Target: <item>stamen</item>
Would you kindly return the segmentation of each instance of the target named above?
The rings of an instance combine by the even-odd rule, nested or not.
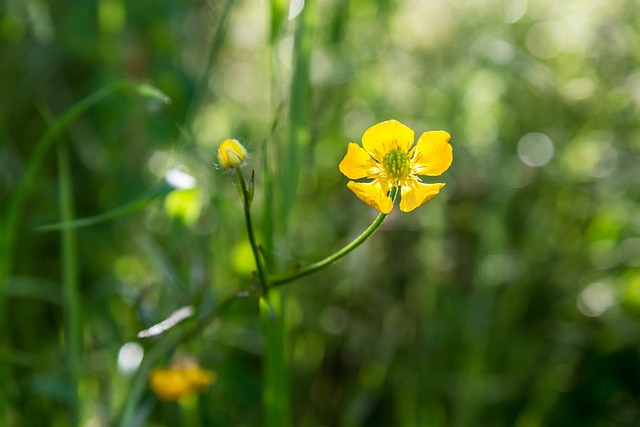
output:
[[[400,149],[395,149],[388,152],[383,159],[382,163],[384,168],[390,177],[395,178],[407,177],[410,173],[410,159],[407,153]]]

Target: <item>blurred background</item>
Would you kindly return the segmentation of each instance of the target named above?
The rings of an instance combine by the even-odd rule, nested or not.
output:
[[[265,148],[285,139],[292,104],[307,112],[298,162],[301,170],[286,240],[276,241],[282,266],[308,265],[341,247],[369,225],[378,213],[358,200],[345,186],[347,180],[337,169],[349,141],[358,142],[368,126],[393,117],[416,131],[446,129],[452,136],[454,164],[443,176],[426,181],[447,183],[440,196],[408,215],[394,210],[379,232],[339,264],[286,287],[286,317],[293,426],[640,426],[640,4],[635,0],[371,0],[244,1],[5,0],[0,3],[0,213],[2,217],[0,424],[12,426],[72,425],[105,426],[118,424],[133,384],[143,384],[127,425],[251,426],[262,425],[261,380],[262,343],[256,298],[240,299],[219,319],[157,359],[164,364],[176,354],[193,357],[218,377],[210,388],[180,404],[158,400],[136,374],[143,353],[167,338],[137,339],[135,335],[184,306],[211,307],[227,292],[251,285],[254,266],[241,217],[241,201],[228,176],[215,165],[218,142],[233,136],[249,149],[247,170],[256,169],[255,221],[263,227]],[[170,97],[170,104],[118,90],[80,115],[45,152],[40,144],[51,123],[89,94],[120,80],[150,84]],[[90,217],[139,201],[106,221],[75,229],[77,265],[70,271],[62,232],[36,230],[66,217],[60,200],[70,200],[75,218]],[[149,196],[173,167],[194,176],[195,188]],[[304,7],[307,64],[294,86],[296,28]],[[75,270],[78,307],[69,315],[67,285]],[[69,355],[69,327],[78,329],[77,355]],[[37,165],[31,186],[21,187],[30,165]],[[8,212],[22,198],[20,215],[10,223]]]

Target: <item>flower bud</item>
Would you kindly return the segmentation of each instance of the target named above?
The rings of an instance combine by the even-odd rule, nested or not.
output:
[[[235,139],[225,139],[220,145],[218,149],[218,161],[221,166],[226,169],[233,169],[241,166],[247,155],[246,149]]]

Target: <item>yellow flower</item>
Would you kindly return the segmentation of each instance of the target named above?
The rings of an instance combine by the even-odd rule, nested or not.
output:
[[[453,159],[449,133],[442,131],[423,132],[414,147],[414,131],[396,120],[389,120],[375,125],[366,130],[362,138],[362,147],[354,143],[349,143],[347,153],[339,166],[340,171],[351,180],[366,178],[374,180],[370,182],[360,182],[350,181],[347,185],[361,200],[385,214],[392,210],[393,202],[389,194],[391,188],[398,188],[401,194],[400,211],[409,212],[422,205],[437,195],[445,183],[424,184],[417,175],[438,176],[448,169]]]
[[[167,401],[176,401],[194,392],[201,390],[215,381],[216,377],[213,371],[201,369],[196,362],[189,359],[183,359],[175,362],[166,368],[158,368],[153,370],[149,380],[151,388],[160,399]]]
[[[220,145],[218,149],[218,161],[221,166],[226,169],[236,168],[242,165],[247,155],[247,152],[243,145],[234,139],[225,139]]]

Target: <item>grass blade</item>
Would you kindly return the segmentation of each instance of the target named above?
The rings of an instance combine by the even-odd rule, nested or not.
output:
[[[80,299],[78,287],[78,258],[76,236],[75,230],[71,228],[66,228],[61,231],[62,274],[63,296],[65,319],[65,339],[67,371],[71,399],[69,416],[71,420],[71,426],[77,426],[80,422],[80,409],[79,386],[82,358]],[[69,160],[68,148],[66,144],[59,144],[58,149],[59,183],[59,209],[61,218],[65,222],[73,221],[73,196],[72,181]]]
[[[1,347],[8,347],[8,335],[5,331],[8,320],[6,316],[6,294],[5,289],[13,266],[14,244],[19,228],[19,222],[23,213],[25,201],[35,183],[38,172],[42,165],[46,155],[59,140],[59,136],[76,120],[89,109],[109,97],[120,92],[134,92],[148,99],[165,103],[169,103],[169,98],[159,90],[147,84],[139,84],[126,81],[118,81],[89,95],[71,107],[49,127],[48,131],[38,140],[28,161],[23,176],[9,200],[5,211],[1,212],[3,216],[0,220],[0,333]],[[0,367],[0,394],[5,395],[5,386],[10,383],[10,375],[4,363]],[[5,406],[4,401],[0,405],[0,418],[3,417]]]
[[[164,181],[162,181],[137,198],[123,205],[97,215],[64,222],[49,224],[37,227],[36,231],[46,232],[73,228],[77,228],[95,225],[136,212],[141,211],[154,199],[166,195],[176,189]]]

